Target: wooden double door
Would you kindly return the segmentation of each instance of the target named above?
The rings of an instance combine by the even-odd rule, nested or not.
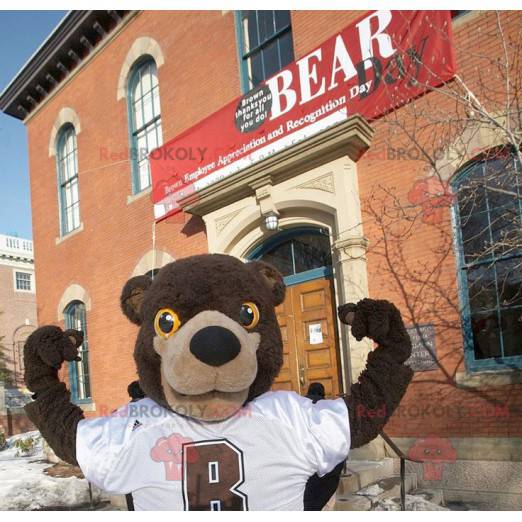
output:
[[[273,386],[274,390],[292,390],[302,395],[306,394],[310,383],[319,382],[324,385],[326,396],[333,397],[340,393],[340,386],[336,328],[334,319],[333,296],[333,285],[330,279],[322,278],[287,287],[285,300],[276,310],[278,321],[282,332],[284,358],[283,367]]]

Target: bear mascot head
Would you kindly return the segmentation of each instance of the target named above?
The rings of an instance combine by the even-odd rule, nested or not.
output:
[[[221,420],[234,414],[244,403],[269,390],[282,365],[282,340],[274,309],[284,300],[285,288],[281,274],[270,265],[260,262],[244,263],[234,257],[218,254],[189,257],[169,264],[162,268],[152,281],[147,275],[131,278],[124,287],[121,296],[122,310],[129,319],[140,327],[134,353],[141,386],[146,395],[161,405],[178,413],[204,420]]]

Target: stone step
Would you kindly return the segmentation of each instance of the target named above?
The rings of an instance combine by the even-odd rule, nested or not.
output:
[[[371,500],[367,497],[359,495],[353,494],[348,494],[340,496],[336,496],[334,508],[334,511],[370,511],[372,506]]]
[[[427,500],[422,495],[407,494],[405,500],[405,507],[406,511],[449,511],[447,507],[436,504]],[[400,497],[394,497],[392,498],[385,498],[373,504],[371,511],[400,511],[401,509]]]
[[[370,510],[376,501],[387,496],[400,496],[400,477],[393,474],[393,458],[387,458],[380,461],[348,461],[346,465],[346,474],[342,477],[337,491],[334,510],[363,511]],[[405,479],[405,485],[407,493],[417,487],[417,476],[413,473],[407,473]]]
[[[443,490],[434,488],[417,488],[411,492],[412,495],[417,496],[422,496],[425,500],[437,505],[441,506],[445,505],[444,500]]]
[[[396,476],[387,478],[370,485],[356,493],[344,496],[337,496],[334,510],[363,511],[377,510],[392,511],[398,511],[401,509],[400,496],[400,477]],[[416,484],[417,480],[415,474],[408,474],[405,476],[406,506],[406,510],[425,510],[429,511],[438,510],[447,510],[444,506],[442,490],[436,489],[416,488]]]
[[[421,488],[416,488],[416,476],[410,476],[414,474],[408,474],[405,476],[406,504],[406,510],[424,510],[428,511],[439,510],[445,510],[442,490]],[[387,482],[382,481],[380,482],[382,493],[371,497],[372,510],[384,510],[388,511],[401,509],[400,493],[400,477],[397,477],[398,485],[395,477]],[[371,486],[365,489],[370,489],[375,486]]]
[[[385,478],[377,482],[376,485],[383,491],[378,496],[378,498],[387,498],[399,496],[400,498],[401,480],[400,475],[396,475],[391,477]],[[413,473],[405,473],[405,492],[408,493],[417,488],[417,475]],[[357,493],[364,494],[364,490]]]
[[[393,458],[386,458],[378,461],[360,461],[348,460],[346,464],[346,472],[341,478],[337,492],[345,496],[356,492],[370,484],[382,479],[393,475]]]

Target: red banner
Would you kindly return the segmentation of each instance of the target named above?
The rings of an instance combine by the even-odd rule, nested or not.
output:
[[[452,44],[450,11],[394,11],[380,10],[368,13],[309,53],[292,63],[246,94],[234,100],[204,120],[150,153],[155,219],[160,220],[180,210],[178,200],[206,187],[356,114],[372,120],[422,94],[430,87],[441,85],[455,75],[455,62]]]

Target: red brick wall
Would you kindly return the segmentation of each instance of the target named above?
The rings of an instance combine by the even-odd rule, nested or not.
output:
[[[213,12],[142,12],[28,122],[31,183],[39,316],[40,324],[57,322],[57,303],[66,287],[76,282],[89,291],[93,307],[87,315],[90,346],[90,366],[93,395],[98,408],[112,409],[126,400],[126,386],[135,376],[132,352],[137,329],[126,321],[119,311],[118,294],[141,256],[151,248],[152,203],[146,196],[128,205],[126,200],[131,191],[130,162],[112,161],[102,156],[101,148],[114,152],[127,151],[128,145],[126,100],[115,101],[120,67],[132,43],[138,36],[150,36],[160,44],[166,62],[159,70],[163,133],[165,142],[224,105],[240,93],[233,12]],[[53,124],[61,107],[72,107],[80,118],[82,130],[78,137],[81,214],[84,230],[55,246],[55,240],[59,235],[55,159],[48,157],[49,136]],[[418,435],[420,431],[436,431],[441,435],[513,436],[521,431],[514,418],[476,417],[452,418],[448,415],[423,417],[406,411],[407,416],[393,419],[387,431],[398,436]],[[403,200],[422,172],[419,162],[383,160],[369,154],[359,162],[359,179],[362,203],[366,203],[378,184],[394,188]],[[293,35],[296,59],[360,16],[361,12],[297,11],[292,13]],[[434,404],[472,406],[485,399],[445,384],[441,371],[418,374],[404,401],[404,406],[426,407]],[[158,224],[156,249],[168,251],[175,259],[207,250],[203,224],[195,218],[185,225],[169,221]],[[471,50],[498,52],[489,35],[495,20],[490,13],[458,26],[455,36],[459,51],[457,56],[459,67],[471,75],[476,64],[466,58]],[[406,315],[408,310],[397,285],[382,267],[382,259],[370,248],[368,259],[370,295],[396,301]],[[462,367],[462,343],[460,329],[438,330],[437,345],[438,353],[450,375]],[[406,261],[430,263],[432,258],[426,247],[440,239],[433,227],[420,223],[413,239],[403,248]],[[457,302],[454,258],[450,254],[444,261],[439,283],[453,302]],[[520,402],[520,386],[491,390],[491,394],[503,401]],[[381,151],[389,134],[384,122],[375,122],[376,135],[370,151]],[[380,233],[374,222],[365,216],[365,234],[374,246]],[[441,312],[453,325],[459,322],[454,310],[449,306]],[[514,29],[520,23],[520,14],[502,14]],[[433,93],[423,98],[423,103],[441,103]],[[449,214],[446,209],[444,220],[449,228]]]
[[[218,12],[178,12],[175,17],[159,12],[142,12],[52,99],[28,124],[35,260],[38,283],[39,324],[57,322],[57,305],[64,290],[74,282],[88,290],[93,306],[87,314],[93,396],[96,403],[114,407],[126,400],[126,387],[135,375],[132,353],[136,331],[119,312],[119,293],[140,258],[152,248],[152,204],[148,196],[127,205],[127,196],[131,194],[131,163],[106,159],[102,149],[117,153],[129,150],[126,100],[116,101],[118,79],[126,54],[136,38],[146,35],[160,43],[166,63],[158,69],[164,138],[168,139],[222,106],[239,93],[239,77],[235,49],[233,14]],[[80,120],[81,130],[77,137],[79,170],[80,211],[84,230],[55,246],[55,240],[59,235],[59,216],[57,196],[55,158],[47,156],[51,129],[62,106],[74,108]],[[203,224],[195,218],[186,224],[164,223],[157,227],[156,248],[169,252],[175,259],[207,250]],[[218,46],[211,37],[220,34]],[[193,45],[196,34],[198,46]]]
[[[0,432],[4,433],[6,437],[8,437],[22,433],[35,430],[36,429],[27,416],[23,413],[12,413],[8,415],[0,415]]]
[[[453,249],[450,206],[442,208],[440,221],[434,225],[417,218],[413,225],[409,222],[403,225],[413,227],[411,237],[396,248],[391,240],[388,244],[392,250],[389,269],[382,255],[382,231],[368,209],[391,209],[391,200],[385,205],[376,200],[384,195],[384,189],[399,197],[403,208],[409,205],[408,194],[416,182],[431,174],[424,161],[399,160],[388,147],[404,147],[404,142],[393,134],[400,134],[383,119],[373,123],[375,133],[370,150],[359,162],[358,169],[365,235],[369,238],[368,266],[370,295],[391,300],[399,305],[407,323],[411,324],[409,306],[415,307],[417,323],[434,323],[437,327],[436,347],[438,357],[444,370],[417,373],[399,412],[388,425],[387,432],[392,435],[409,437],[436,433],[441,436],[509,437],[522,436],[522,384],[467,390],[455,387],[454,379],[456,372],[464,372],[463,345],[460,327],[459,304],[456,276],[457,267]],[[495,82],[494,68],[486,70],[484,56],[500,56],[502,52],[496,33],[496,16],[492,13],[485,13],[455,27],[454,35],[458,73],[478,96],[480,88],[477,70],[490,81],[490,91],[502,91]],[[422,124],[429,120],[422,117],[423,111],[440,120],[455,112],[455,103],[436,93],[431,93],[415,102],[415,113],[410,105],[400,109],[393,117],[412,128],[414,120]],[[510,12],[500,15],[506,39],[517,37],[522,19],[519,13]],[[423,289],[418,302],[413,302],[412,294],[420,289],[422,281],[430,281],[428,274],[432,271],[439,274],[432,289]],[[419,282],[415,283],[403,275],[402,263],[419,272]],[[384,229],[389,237],[398,230],[393,225]],[[426,136],[425,145],[431,147],[431,136]],[[436,251],[446,246],[448,256]],[[394,279],[395,273],[400,281]]]
[[[15,278],[14,273],[18,271],[33,273],[33,264],[20,262],[17,266],[0,264],[0,348],[3,352],[9,379],[13,387],[23,386],[23,370],[21,348],[25,340],[34,329],[36,324],[36,297],[34,292],[20,291],[15,291]]]

